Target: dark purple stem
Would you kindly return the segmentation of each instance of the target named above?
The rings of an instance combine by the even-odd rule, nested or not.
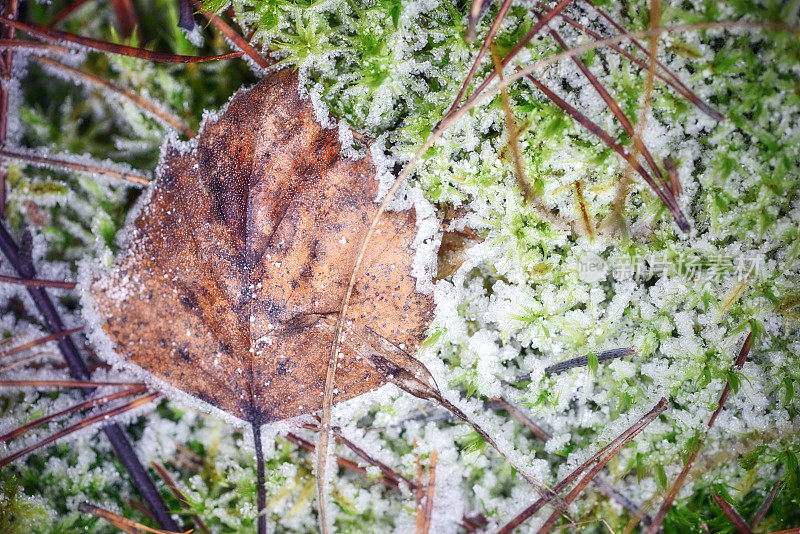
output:
[[[162,498],[149,475],[140,462],[130,442],[120,426],[113,421],[102,428],[119,458],[162,529],[178,532],[179,528],[170,515]],[[36,273],[32,261],[24,256],[8,231],[4,222],[0,221],[0,249],[20,276],[27,278],[36,278]],[[41,315],[48,330],[53,334],[65,330],[63,322],[46,290],[40,287],[28,287],[27,289]],[[91,374],[70,336],[57,340],[58,347],[68,366],[71,376],[77,380],[90,380]]]

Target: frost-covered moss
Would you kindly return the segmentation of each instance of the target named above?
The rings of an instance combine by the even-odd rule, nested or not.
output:
[[[777,480],[785,485],[763,527],[765,531],[798,526],[800,342],[797,324],[800,313],[800,201],[800,46],[794,34],[716,30],[663,36],[658,56],[691,88],[726,117],[717,124],[657,81],[644,138],[657,160],[673,157],[684,192],[681,201],[694,229],[681,236],[661,201],[637,178],[624,212],[629,236],[579,237],[544,222],[517,189],[499,97],[471,111],[430,150],[411,178],[443,215],[458,207],[462,223],[481,235],[456,273],[436,283],[437,315],[421,357],[454,401],[470,410],[510,454],[548,483],[558,480],[665,396],[671,407],[606,467],[605,477],[637,504],[656,506],[699,438],[726,382],[733,390],[703,449],[693,474],[665,523],[669,532],[732,529],[710,499],[711,491],[726,495],[748,519]],[[232,9],[255,44],[274,50],[284,64],[297,68],[312,99],[362,133],[377,138],[397,167],[410,158],[451,103],[478,47],[463,40],[465,6],[430,0],[296,2],[233,0]],[[464,424],[391,388],[339,410],[339,423],[353,442],[412,479],[419,454],[425,464],[434,447],[439,457],[433,522],[438,532],[455,532],[464,513],[482,513],[492,522],[503,522],[534,498],[533,490]],[[165,462],[198,513],[214,532],[253,531],[254,465],[248,438],[214,419],[166,402],[133,425],[143,459]],[[37,236],[34,250],[45,275],[68,277],[80,256],[106,253],[135,193],[126,188],[60,173],[11,167],[10,219],[18,228],[32,225]],[[527,175],[545,203],[570,221],[578,217],[574,184],[580,183],[593,222],[608,216],[625,163],[531,87],[520,82],[509,89]],[[93,91],[81,91],[50,80],[31,64],[23,84],[20,143],[126,162],[142,169],[153,166],[163,131],[158,123]],[[126,499],[134,493],[101,438],[90,431],[20,462],[0,475],[8,488],[18,479],[17,502],[30,498],[51,517],[30,528],[44,532],[108,528],[75,512],[77,501],[87,499],[143,521]],[[83,65],[162,101],[196,126],[202,109],[219,107],[239,84],[253,80],[241,63],[169,67],[92,55]],[[280,530],[305,531],[315,529],[312,455],[282,437],[266,439],[269,514]],[[414,497],[340,470],[333,489],[337,527],[346,532],[408,531],[414,528]],[[797,2],[674,2],[663,3],[662,24],[733,19],[799,22]],[[573,63],[564,61],[536,74],[573,105],[629,145],[630,141]],[[633,120],[638,116],[646,77],[639,68],[614,54],[600,49],[582,56]],[[73,403],[78,396],[28,393],[3,396],[3,429]],[[197,52],[174,27],[176,7],[158,2],[141,7],[158,16],[144,29],[151,45],[184,53]],[[621,530],[631,515],[590,486],[576,504],[574,518],[604,519]],[[523,407],[553,436],[545,445],[503,412],[487,412],[482,400],[501,395]],[[523,3],[512,8],[497,40],[497,53],[507,52],[534,22]],[[647,28],[647,2],[605,5],[626,28]],[[11,303],[1,316],[4,332],[35,337],[35,321]],[[109,32],[108,10],[91,7],[74,20],[72,29],[99,35]],[[558,50],[553,41],[542,36],[518,57],[520,66]],[[587,355],[590,366],[545,376],[548,365]],[[593,355],[618,346],[637,348],[633,356],[598,364]],[[731,367],[747,333],[753,332],[753,350],[741,372]],[[585,3],[567,9],[585,24],[604,29]],[[224,51],[225,43],[207,34],[203,53]],[[56,9],[33,5],[30,18],[44,21]],[[5,295],[31,307],[23,290],[8,287]],[[65,293],[64,312],[78,325],[74,301]],[[586,42],[556,22],[574,45]],[[168,501],[173,510],[189,517],[176,499]],[[314,433],[298,430],[297,435],[314,442]],[[493,68],[487,58],[478,80]]]

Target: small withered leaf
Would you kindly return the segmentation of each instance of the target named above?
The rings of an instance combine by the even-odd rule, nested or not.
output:
[[[342,159],[336,131],[319,127],[310,103],[298,94],[296,76],[286,69],[268,76],[253,88],[236,95],[220,118],[207,121],[194,148],[184,151],[168,147],[159,175],[140,214],[132,223],[130,243],[114,268],[95,277],[90,286],[95,309],[105,321],[101,328],[122,360],[148,371],[154,378],[249,423],[260,424],[318,411],[322,405],[326,368],[333,335],[330,328],[314,327],[321,318],[335,316],[342,301],[358,248],[377,209],[375,167],[369,156],[356,161]],[[433,297],[416,292],[416,279],[410,275],[414,251],[411,246],[416,230],[414,211],[383,213],[351,301],[348,319],[357,331],[365,327],[413,353],[424,337],[433,312]],[[338,402],[371,391],[386,380],[348,346],[343,346],[336,386]]]

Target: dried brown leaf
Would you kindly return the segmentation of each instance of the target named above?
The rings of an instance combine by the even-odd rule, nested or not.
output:
[[[310,103],[298,94],[296,75],[287,70],[270,75],[252,89],[238,93],[220,117],[206,122],[196,144],[186,151],[167,146],[161,169],[142,211],[133,223],[131,244],[112,270],[94,278],[91,287],[95,308],[105,321],[102,331],[122,360],[147,371],[161,383],[179,390],[246,422],[260,424],[315,412],[322,406],[328,352],[333,338],[331,330],[314,327],[321,317],[334,316],[341,304],[358,247],[378,206],[374,164],[369,156],[357,161],[342,159],[336,131],[319,127]],[[350,306],[349,318],[359,329],[365,327],[413,352],[423,339],[432,316],[433,298],[416,292],[416,280],[410,275],[415,231],[415,213],[407,211],[384,213],[378,225],[381,237],[368,252]],[[386,381],[369,363],[360,360],[351,348],[342,347],[337,402],[371,391]]]

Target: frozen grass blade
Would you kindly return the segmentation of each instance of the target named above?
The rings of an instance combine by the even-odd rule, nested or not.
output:
[[[365,478],[369,478],[367,471],[356,463],[348,459],[339,456],[335,456],[335,459],[338,466],[365,477]],[[287,433],[284,437],[290,441],[312,453],[316,453],[316,446],[312,443],[297,435],[292,433]],[[393,480],[391,480],[384,476],[380,480],[381,483],[388,488],[397,489],[398,487]]]
[[[583,188],[581,180],[576,180],[574,183],[575,201],[578,208],[578,213],[584,235],[590,242],[594,243],[595,237],[594,224],[583,192]]]
[[[717,408],[713,413],[709,420],[704,433],[700,438],[694,450],[686,461],[684,468],[680,473],[671,487],[665,499],[648,529],[646,534],[656,534],[659,530],[670,508],[676,497],[686,480],[707,436],[723,407],[730,393],[730,383],[727,382],[719,399]],[[741,369],[746,360],[751,348],[752,338],[752,332],[750,332],[746,338],[733,365],[734,369]]]
[[[575,488],[579,490],[572,496],[573,500],[597,472],[621,449],[662,413],[667,409],[667,400],[663,398],[654,406],[654,408],[616,438],[598,451],[560,482],[554,486],[553,491],[558,494],[571,484],[594,463],[599,462]],[[547,504],[549,498],[540,498],[501,528],[497,534],[507,534],[511,532]],[[567,503],[571,502],[570,498],[571,493],[566,498]],[[557,520],[558,516],[554,514]]]
[[[94,51],[121,55],[155,62],[174,63],[197,63],[221,60],[241,57],[242,52],[235,52],[213,56],[194,56],[157,52],[95,39],[57,30],[45,26],[31,25],[0,15],[0,22],[8,26],[27,33],[38,38],[47,40],[51,42],[69,42]]]
[[[711,493],[714,500],[731,522],[736,530],[740,534],[754,534],[752,530],[734,507],[719,495],[716,493]]]
[[[360,332],[348,331],[348,346],[358,354],[388,381],[415,397],[437,403],[471,426],[480,437],[493,448],[533,487],[542,495],[548,497],[548,501],[553,500],[559,509],[565,509],[557,495],[549,488],[530,474],[507,455],[490,435],[459,408],[443,397],[432,375],[424,365],[401,349],[376,333],[367,326]],[[333,327],[328,318],[322,315],[318,325]]]
[[[141,386],[128,389],[119,392],[90,399],[53,414],[42,417],[24,425],[0,437],[0,443],[8,441],[32,429],[42,425],[54,419],[82,410],[109,403],[115,400],[140,393],[146,391],[146,387],[142,384]]]
[[[665,157],[663,161],[664,166],[667,171],[669,179],[669,186],[674,196],[678,197],[681,196],[683,191],[682,186],[678,177],[678,171],[674,161],[671,157]]]
[[[91,389],[106,386],[114,386],[137,387],[144,386],[140,383],[118,382],[84,381],[71,380],[1,380],[0,387],[34,387],[38,388],[45,387],[84,388]]]
[[[540,81],[531,75],[527,75],[527,79],[567,114],[601,140],[630,164],[636,152],[635,146],[633,153],[629,153],[620,143],[598,125],[547,87]],[[672,196],[666,194],[665,190],[656,182],[650,174],[639,162],[635,161],[632,166],[670,210],[676,222],[683,231],[689,232],[689,225],[687,220]],[[525,72],[521,68],[520,72]]]
[[[128,533],[136,534],[140,534],[144,532],[154,534],[189,534],[193,530],[189,530],[182,533],[175,531],[170,531],[155,529],[146,526],[123,517],[110,511],[91,504],[87,502],[81,502],[78,506],[78,510],[84,513],[88,513],[104,519],[112,525]]]
[[[164,466],[152,460],[151,465],[156,471],[165,483],[171,492],[187,510],[191,509],[190,502],[180,489],[177,486],[172,478],[167,471]],[[191,514],[192,519],[199,530],[206,534],[210,534],[210,531],[201,518],[196,514]]]
[[[548,441],[552,436],[523,412],[519,407],[502,397],[488,399],[488,403],[491,408],[505,410],[510,415],[533,433],[537,438],[543,442]]]
[[[48,58],[41,57],[36,60],[49,69],[54,69],[73,78],[76,78],[86,83],[109,91],[139,107],[146,113],[179,132],[189,138],[196,136],[196,132],[189,127],[187,123],[159,105],[123,87],[100,76],[73,68]]]
[[[58,358],[58,355],[55,353],[43,352],[39,352],[32,355],[25,357],[17,359],[11,362],[0,367],[0,374],[5,373],[15,368],[20,367],[26,365],[31,362],[44,358],[49,357],[54,358]]]
[[[149,177],[123,167],[84,158],[78,161],[69,156],[67,157],[51,155],[47,155],[37,152],[0,148],[0,156],[21,162],[45,168],[57,168],[87,174],[91,176],[100,176],[104,178],[123,181],[139,186],[147,186],[150,182]]]
[[[244,38],[228,24],[217,15],[203,9],[201,3],[197,0],[192,0],[195,6],[223,36],[236,46],[240,50],[239,55],[245,55],[262,69],[266,69],[272,66],[273,62],[266,59]]]
[[[532,188],[525,172],[519,142],[519,137],[515,119],[511,108],[507,90],[503,88],[500,93],[508,139],[508,145],[511,151],[515,178],[526,202],[534,207],[544,220],[563,229],[571,229],[571,225],[567,222],[563,222],[559,216],[542,203],[539,197]],[[495,72],[500,80],[504,78],[499,58],[493,53],[493,58],[495,66]]]
[[[778,481],[772,488],[754,515],[750,525],[754,529],[763,521],[772,505],[782,485],[782,481]]]
[[[23,285],[30,287],[46,287],[64,289],[75,289],[76,283],[74,282],[46,280],[31,278],[24,278],[6,275],[0,275],[0,282],[10,283],[14,284]],[[3,353],[0,353],[0,357],[2,357]]]
[[[66,428],[46,438],[7,457],[0,460],[0,468],[42,447],[70,434],[99,422],[107,421],[116,416],[146,404],[160,397],[160,393],[154,392],[130,402],[107,411],[92,416]]]
[[[658,44],[658,35],[654,34],[650,36],[649,61],[642,106],[640,110],[636,128],[632,133],[633,148],[630,156],[627,160],[628,164],[618,185],[614,200],[612,202],[611,212],[603,222],[601,226],[612,231],[616,229],[625,231],[626,227],[623,213],[628,197],[635,167],[638,163],[639,155],[646,152],[642,139],[650,110],[654,85]],[[688,222],[674,198],[656,182],[650,183],[648,180],[648,184],[671,211],[677,224],[686,233],[690,232]],[[650,9],[650,30],[660,27],[660,0],[651,0]],[[660,175],[656,165],[654,172]]]
[[[9,356],[23,352],[32,348],[46,343],[52,341],[60,339],[78,332],[82,331],[84,327],[78,327],[73,329],[60,332],[41,337],[19,346],[9,349],[0,352],[0,359]]]

